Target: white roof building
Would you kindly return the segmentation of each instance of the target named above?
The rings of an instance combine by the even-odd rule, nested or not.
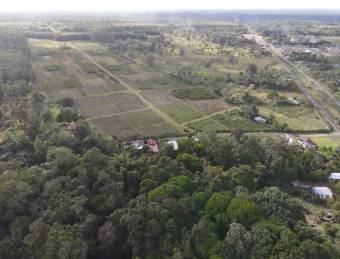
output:
[[[319,198],[324,199],[330,199],[328,198],[332,199],[333,198],[333,194],[330,188],[326,187],[313,187],[312,189],[313,193],[317,195]]]
[[[172,146],[173,150],[177,151],[179,147],[178,144],[177,140],[171,140],[167,142],[167,144]]]
[[[131,145],[134,149],[139,150],[143,149],[145,144],[144,145],[144,141],[142,140],[135,140],[131,142]]]
[[[290,104],[297,105],[301,104],[295,99],[291,97],[290,96],[287,100]]]
[[[254,120],[259,123],[264,124],[268,123],[267,122],[267,120],[259,116],[260,117],[255,117]]]
[[[330,180],[340,180],[340,173],[331,173],[331,175],[329,177]]]

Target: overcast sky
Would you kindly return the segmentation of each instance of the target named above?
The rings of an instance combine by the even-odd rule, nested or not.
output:
[[[26,11],[24,12],[68,11],[138,11],[157,10],[210,9],[264,9],[328,9],[332,10],[336,9],[340,9],[340,0],[0,0],[0,12],[18,12]]]

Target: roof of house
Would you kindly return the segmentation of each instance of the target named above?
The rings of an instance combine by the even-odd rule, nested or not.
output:
[[[155,152],[159,152],[158,140],[157,142],[157,140],[149,139],[150,140],[146,140],[148,141],[146,142],[149,148],[149,151],[153,152],[157,153]]]
[[[255,117],[254,120],[261,123],[265,123],[268,121],[262,117],[258,116],[259,117]]]
[[[331,173],[331,176],[330,174],[329,179],[334,180],[340,180],[340,173]]]
[[[333,194],[330,188],[326,187],[313,187],[312,189],[314,193],[321,197],[322,198],[332,198],[333,196]]]
[[[173,147],[173,150],[178,150],[179,146],[178,147],[178,142],[175,140],[171,140],[166,143],[170,145]]]

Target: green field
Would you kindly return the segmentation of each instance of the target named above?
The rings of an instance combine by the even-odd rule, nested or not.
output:
[[[311,108],[298,106],[299,107],[293,106],[274,106],[267,105],[259,107],[259,111],[261,115],[269,117],[271,114],[275,116],[275,120],[281,123],[285,123],[288,125],[288,129],[294,131],[305,131],[309,132],[328,131],[328,125],[321,119],[319,114],[315,110]]]
[[[311,140],[316,143],[319,147],[325,147],[340,148],[340,138],[322,137],[311,137]]]

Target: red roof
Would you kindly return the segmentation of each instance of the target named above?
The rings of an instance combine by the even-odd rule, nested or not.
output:
[[[148,139],[146,143],[149,148],[149,151],[156,153],[160,151],[159,150],[158,141],[151,139],[149,141]]]

